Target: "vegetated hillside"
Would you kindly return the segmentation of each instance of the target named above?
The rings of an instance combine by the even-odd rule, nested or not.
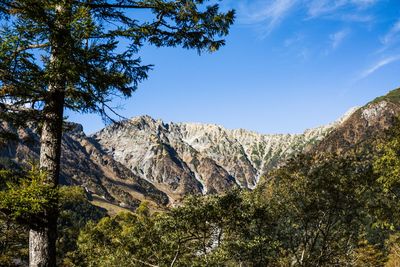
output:
[[[383,142],[390,136],[390,130],[395,124],[399,122],[400,110],[400,89],[396,89],[383,96],[379,97],[368,103],[364,106],[356,110],[341,123],[336,126],[329,134],[309,150],[303,152],[306,155],[320,159],[326,155],[330,155],[334,154],[338,157],[344,156],[348,153],[355,153],[364,158],[369,158],[368,161],[372,160],[377,152],[376,147],[377,142]],[[270,178],[267,173],[263,178],[261,187],[265,187],[265,182]]]
[[[317,152],[330,152],[341,153],[353,148],[361,144],[368,145],[380,138],[384,138],[388,131],[398,120],[400,113],[400,89],[396,89],[383,96],[377,98],[356,111],[344,123],[340,125],[334,130],[321,142],[312,149]]]
[[[336,127],[342,124],[354,110],[353,109],[341,119],[329,125],[305,131],[303,134],[281,134],[265,135],[241,129],[235,130],[229,130],[217,125],[189,123],[165,123],[147,116],[138,117],[108,126],[91,137],[98,142],[99,146],[115,160],[131,170],[136,175],[152,183],[160,190],[167,193],[172,201],[178,201],[187,194],[200,193],[207,194],[220,193],[232,188],[237,187],[254,189],[263,174],[282,163],[292,155],[310,149]]]
[[[284,165],[271,171],[265,175],[254,193],[269,205],[275,217],[273,221],[277,226],[279,248],[287,251],[288,259],[300,262],[302,266],[398,266],[399,258],[394,246],[398,246],[399,213],[398,204],[399,185],[398,181],[399,155],[399,142],[400,88],[382,97],[377,98],[359,109],[311,149],[292,158]]]

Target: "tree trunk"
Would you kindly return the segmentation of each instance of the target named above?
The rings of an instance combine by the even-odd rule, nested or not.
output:
[[[29,266],[34,267],[51,267],[56,266],[56,249],[55,244],[57,236],[56,225],[55,224],[43,229],[33,230],[32,228],[29,233]]]
[[[63,116],[64,97],[63,88],[56,86],[49,89],[54,92],[49,92],[50,96],[48,101],[44,110],[44,121],[41,135],[40,166],[41,170],[45,171],[47,176],[47,182],[55,187],[58,185],[60,166],[61,144]],[[45,225],[39,229],[31,229],[29,235],[29,259],[31,267],[39,267],[56,266],[56,247],[58,210],[49,210],[46,215],[45,221]]]
[[[48,88],[48,92],[45,101],[45,106],[43,110],[43,120],[40,144],[40,169],[46,172],[47,177],[46,182],[56,188],[58,185],[60,169],[61,145],[64,104],[65,100],[66,81],[67,79],[65,73],[67,71],[70,62],[71,40],[70,30],[68,26],[70,22],[71,7],[70,2],[61,2],[55,7],[56,17],[54,22],[50,39],[51,49],[50,68],[53,73]],[[56,249],[58,209],[46,211],[44,221],[44,225],[34,229],[30,229],[29,238],[29,267],[51,267],[56,266]]]

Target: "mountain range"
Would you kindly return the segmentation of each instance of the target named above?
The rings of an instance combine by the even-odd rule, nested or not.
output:
[[[217,194],[236,187],[251,189],[256,188],[261,177],[267,177],[270,170],[285,164],[286,160],[296,154],[312,151],[331,151],[340,152],[356,143],[373,138],[393,124],[400,112],[400,90],[396,89],[385,96],[377,99],[360,108],[353,108],[337,121],[327,125],[307,130],[301,134],[261,134],[242,129],[230,130],[218,125],[193,123],[168,123],[145,116],[138,117],[112,124],[90,136],[86,136],[81,125],[72,123],[66,123],[62,145],[62,171],[60,180],[62,184],[83,186],[95,204],[106,208],[112,212],[122,209],[134,209],[143,201],[148,201],[153,208],[159,209],[179,203],[187,194]],[[8,125],[18,136],[20,140],[10,141],[0,149],[0,166],[4,167],[11,162],[25,165],[38,159],[39,147],[39,136],[33,128],[15,129]]]

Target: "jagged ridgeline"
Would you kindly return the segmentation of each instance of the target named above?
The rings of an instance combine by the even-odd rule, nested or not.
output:
[[[378,98],[360,109],[352,109],[336,122],[328,125],[308,130],[301,134],[281,134],[265,135],[241,129],[229,130],[217,125],[186,123],[167,123],[145,116],[135,118],[111,125],[90,136],[85,136],[81,125],[68,123],[64,132],[63,143],[61,184],[80,185],[91,195],[93,203],[107,208],[113,212],[122,208],[135,209],[141,201],[147,200],[153,208],[159,208],[179,202],[186,194],[209,194],[220,193],[235,187],[254,189],[261,178],[270,170],[285,163],[287,159],[296,154],[308,151],[341,151],[363,140],[369,140],[391,126],[400,112],[399,90],[394,90],[386,96]],[[25,164],[38,158],[38,136],[34,129],[13,129],[20,139],[8,142],[0,151],[2,165]]]
[[[194,193],[210,194],[223,192],[233,187],[255,188],[260,177],[269,170],[278,165],[292,155],[310,148],[342,122],[342,120],[327,126],[309,130],[302,134],[286,134],[264,135],[244,130],[229,130],[217,125],[186,123],[165,123],[147,116],[143,116],[107,127],[92,136],[105,152],[128,168],[136,175],[150,182],[169,196],[172,201],[180,200],[183,195]]]

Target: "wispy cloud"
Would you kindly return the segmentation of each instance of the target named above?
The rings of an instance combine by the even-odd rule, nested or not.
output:
[[[295,9],[305,9],[308,15],[304,18],[316,18],[321,17],[330,18],[343,21],[360,22],[365,22],[370,21],[374,18],[367,12],[354,12],[354,10],[361,11],[375,4],[379,0],[244,0],[240,1],[228,0],[230,6],[237,10],[239,23],[247,25],[255,25],[258,30],[266,36],[279,26]]]
[[[286,39],[285,39],[283,43],[284,47],[289,47],[295,44],[297,44],[303,40],[304,39],[304,35],[301,33],[296,33],[296,34]]]
[[[311,17],[317,17],[327,13],[329,13],[335,10],[341,6],[342,6],[342,4],[337,2],[338,1],[320,0],[313,0],[315,1],[311,1],[308,7],[308,12]]]
[[[282,21],[288,14],[290,10],[294,7],[298,0],[277,0],[263,1],[246,1],[246,3],[242,3],[239,8],[239,11],[241,15],[241,22],[245,24],[259,24],[264,26],[264,30],[266,34],[269,34],[275,27],[279,25]]]
[[[395,62],[400,60],[400,55],[394,55],[396,56],[392,56],[384,58],[381,60],[377,62],[372,66],[364,71],[360,76],[358,80],[364,79],[365,78],[371,75],[380,69],[387,65]]]
[[[373,5],[378,2],[376,0],[312,0],[311,2],[307,1],[308,3],[308,12],[309,16],[313,18],[325,15],[330,15],[341,9],[350,8],[363,9]],[[351,19],[355,17],[349,16],[347,18]],[[360,19],[359,15],[357,18],[355,19]],[[364,16],[363,19],[368,18]]]
[[[400,37],[400,20],[398,20],[390,29],[381,40],[382,44],[386,45],[390,45],[392,43],[397,39]]]
[[[350,34],[350,30],[348,29],[344,29],[330,35],[329,37],[330,41],[330,45],[331,49],[335,50],[336,48],[340,46],[346,37]]]

